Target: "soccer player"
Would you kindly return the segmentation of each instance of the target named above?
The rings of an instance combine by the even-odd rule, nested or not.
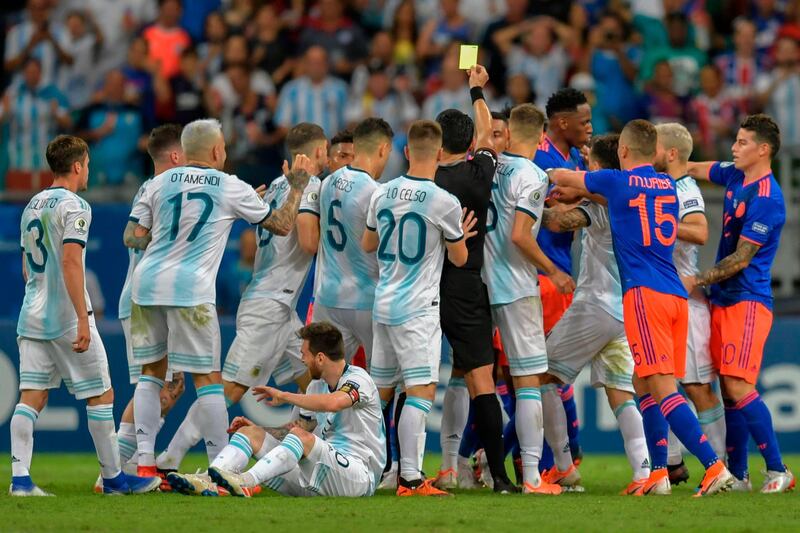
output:
[[[321,422],[313,433],[297,424],[281,441],[245,419],[240,421],[241,426],[209,468],[209,478],[233,495],[246,496],[246,489],[262,485],[287,495],[357,497],[372,495],[377,487],[385,461],[385,429],[377,387],[366,371],[346,363],[342,335],[331,323],[315,322],[300,329],[298,334],[302,341],[302,357],[314,380],[306,394],[289,393],[265,386],[253,389],[261,401],[268,401],[273,407],[288,403],[300,408],[301,417],[309,420],[314,417]],[[170,481],[185,492],[202,493],[207,482],[201,475],[182,475],[169,474]],[[253,455],[259,461],[246,472],[240,473]]]
[[[696,417],[678,390],[674,378],[684,376],[687,332],[687,293],[679,278],[672,259],[678,226],[678,199],[674,181],[669,175],[657,173],[652,166],[656,153],[657,134],[654,126],[645,120],[633,120],[624,127],[620,136],[618,154],[622,170],[605,169],[586,173],[561,169],[550,170],[550,177],[556,184],[575,188],[587,194],[599,195],[607,200],[613,243],[623,289],[623,316],[626,336],[633,356],[635,367],[634,385],[638,395],[652,463],[650,478],[641,490],[641,494],[669,494],[670,490],[667,468],[666,442],[669,427],[707,469],[695,496],[704,496],[729,489],[734,479],[719,459],[703,433]]]
[[[156,473],[154,449],[160,414],[159,393],[163,386],[168,363],[173,370],[192,373],[198,398],[198,426],[204,438],[209,460],[213,459],[226,441],[227,413],[220,373],[220,336],[215,306],[215,279],[230,229],[235,219],[242,218],[278,235],[288,235],[293,228],[301,199],[312,170],[312,163],[305,155],[297,155],[288,177],[289,193],[281,208],[272,208],[246,183],[221,171],[226,160],[225,143],[218,120],[208,119],[193,122],[184,127],[180,140],[187,163],[154,177],[133,209],[123,237],[127,247],[146,250],[133,275],[131,325],[134,361],[144,366],[134,394],[134,411],[140,472]]]
[[[345,129],[336,134],[330,141],[328,152],[328,162],[327,166],[330,174],[334,173],[341,168],[351,164],[354,158],[354,138],[353,133],[349,129]]]
[[[441,281],[441,325],[453,352],[453,369],[444,399],[441,433],[443,462],[435,484],[440,489],[456,488],[458,479],[458,451],[463,431],[467,422],[471,400],[475,426],[483,445],[493,479],[493,489],[498,492],[514,492],[517,488],[509,481],[504,464],[502,411],[495,392],[494,371],[494,352],[492,344],[492,320],[486,286],[481,278],[487,219],[497,158],[492,141],[492,117],[481,90],[489,79],[486,69],[479,64],[468,71],[475,121],[457,109],[449,109],[442,112],[435,119],[442,129],[443,156],[435,176],[436,184],[456,197],[463,207],[475,214],[477,235],[466,243],[469,251],[467,263],[459,268],[445,258]],[[468,464],[462,464],[462,474],[473,476]],[[472,158],[467,161],[467,152],[472,149]]]
[[[95,326],[88,294],[85,287],[85,247],[91,222],[91,208],[76,193],[87,189],[89,157],[88,144],[76,137],[61,135],[48,144],[45,156],[54,176],[53,185],[33,197],[23,211],[21,222],[22,271],[27,284],[17,329],[20,358],[20,401],[16,406],[10,422],[12,477],[9,493],[13,496],[51,496],[33,483],[30,474],[34,426],[48,399],[49,389],[58,388],[63,379],[70,393],[80,400],[85,400],[89,431],[95,446],[103,480],[103,492],[107,494],[143,493],[154,490],[161,484],[158,477],[139,478],[122,472],[113,412],[113,394],[105,349]]]
[[[542,137],[545,118],[543,113],[531,104],[521,104],[512,109],[509,120],[507,150],[498,156],[498,164],[494,179],[486,239],[485,262],[482,275],[487,285],[493,321],[502,337],[516,393],[516,430],[521,450],[523,473],[523,493],[561,494],[561,487],[542,481],[538,469],[543,443],[542,409],[539,376],[548,369],[538,283],[534,283],[537,268],[546,273],[560,292],[568,293],[574,289],[574,283],[570,276],[561,270],[543,253],[536,240],[548,185],[547,176],[532,161]]]
[[[766,463],[767,471],[761,493],[778,493],[795,487],[795,479],[782,460],[770,413],[755,387],[763,356],[763,350],[772,322],[772,296],[770,280],[770,270],[776,254],[785,218],[785,207],[782,191],[771,170],[771,161],[780,149],[780,131],[774,120],[766,115],[750,115],[742,122],[732,149],[733,162],[689,164],[688,173],[696,179],[707,179],[726,188],[723,218],[723,230],[717,254],[717,264],[710,269],[684,279],[687,290],[703,287],[711,287],[711,354],[713,363],[720,376],[727,430],[726,441],[729,466],[736,478],[734,490],[751,491],[747,460],[748,432],[752,435]]]
[[[294,374],[291,369],[301,367],[299,339],[294,334],[302,325],[295,311],[297,301],[319,241],[319,175],[327,161],[327,140],[322,129],[315,124],[301,123],[290,129],[286,137],[286,146],[291,157],[304,156],[310,160],[309,171],[312,175],[301,197],[295,224],[286,236],[273,234],[259,226],[256,231],[257,248],[252,279],[243,293],[236,317],[236,335],[226,356],[222,372],[222,383],[227,407],[237,404],[250,387],[265,384],[278,368],[288,366],[288,373]],[[160,471],[177,469],[184,456],[200,437],[199,432],[201,411],[199,397],[189,411],[165,452],[158,457],[157,465]],[[290,194],[291,188],[287,176],[283,175],[271,182],[263,199],[273,208],[284,203]]]
[[[591,108],[584,94],[573,88],[561,88],[548,98],[545,109],[548,123],[547,130],[534,158],[534,162],[542,169],[557,168],[564,168],[572,170],[586,170],[585,160],[581,150],[585,150],[592,135]],[[568,274],[572,274],[572,260],[571,247],[573,239],[573,232],[552,233],[546,226],[542,226],[537,237],[537,241],[542,250],[560,269]],[[544,331],[547,336],[570,305],[573,295],[560,293],[543,273],[538,273],[544,321]],[[571,383],[559,388],[564,408],[567,414],[569,441],[571,453],[576,463],[580,463],[582,456],[579,440],[579,423],[577,417],[577,408]]]
[[[148,137],[147,150],[154,164],[154,176],[178,166],[182,166],[185,162],[183,151],[180,145],[181,125],[167,124],[153,129]],[[136,249],[129,249],[129,265],[119,301],[119,317],[125,339],[130,383],[135,385],[138,381],[141,373],[141,366],[134,362],[130,328],[131,306],[131,284],[133,272],[143,253]],[[118,434],[120,454],[123,465],[136,460],[137,441],[135,432],[132,397],[121,416]],[[168,371],[166,377],[166,387],[160,392],[161,414],[162,420],[185,390],[184,374],[180,372],[174,375]],[[151,180],[147,180],[142,184],[134,197],[132,205],[136,204]]]
[[[565,210],[559,207],[544,209],[541,223],[554,232],[571,232],[583,228],[579,275],[572,303],[547,338],[548,367],[547,384],[542,386],[545,437],[552,447],[556,464],[545,475],[547,481],[574,488],[580,481],[568,444],[568,424],[556,384],[572,384],[584,367],[591,364],[591,382],[594,387],[604,387],[610,406],[618,421],[626,453],[633,472],[633,481],[622,493],[632,494],[646,483],[650,473],[648,452],[640,413],[633,399],[633,360],[625,336],[620,275],[614,252],[607,208],[600,203],[586,200],[573,209]],[[593,139],[588,161],[590,170],[621,168],[617,156],[619,135],[604,135]]]
[[[465,239],[474,235],[475,220],[471,213],[462,221],[462,208],[457,199],[432,182],[442,155],[442,129],[436,122],[422,120],[411,123],[405,152],[409,162],[409,172],[381,186],[372,194],[361,247],[370,254],[377,250],[379,277],[375,293],[371,374],[379,388],[382,402],[390,402],[397,384],[404,386],[407,395],[396,427],[401,450],[397,496],[428,495],[447,495],[422,476],[426,418],[433,404],[441,354],[441,329],[439,315],[439,286],[445,251],[453,265],[462,266],[467,262],[468,252]]]
[[[698,275],[698,247],[704,245],[708,237],[708,228],[703,197],[694,179],[687,175],[687,164],[693,148],[693,139],[685,127],[676,123],[656,125],[658,137],[655,169],[669,174],[675,179],[679,211],[677,235],[673,259],[680,277]],[[717,377],[712,364],[709,345],[711,319],[707,298],[699,287],[688,294],[688,334],[685,375],[680,381],[686,393],[695,406],[700,425],[718,456],[725,457],[725,432],[724,409],[711,386]],[[676,484],[688,479],[688,472],[682,460],[680,444],[671,432],[668,462],[671,483]]]

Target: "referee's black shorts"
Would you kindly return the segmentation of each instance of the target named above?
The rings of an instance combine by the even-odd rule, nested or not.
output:
[[[442,330],[453,350],[453,368],[468,372],[482,366],[494,364],[494,352],[492,342],[493,329],[487,288],[483,282],[479,271],[444,266],[442,273],[440,292],[441,303],[440,312]]]

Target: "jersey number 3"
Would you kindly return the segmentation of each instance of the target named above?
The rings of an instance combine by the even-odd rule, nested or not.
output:
[[[675,242],[677,234],[677,221],[674,215],[663,212],[664,204],[672,204],[677,202],[676,196],[663,196],[655,198],[654,207],[654,219],[656,227],[651,230],[650,220],[648,210],[647,197],[643,192],[635,198],[629,201],[629,206],[638,208],[639,217],[641,225],[643,245],[648,248],[652,242],[652,233],[663,246],[670,246]],[[666,236],[662,230],[664,222],[672,225],[672,231]]]
[[[201,192],[188,192],[186,195],[186,201],[198,200],[202,201],[204,205],[203,210],[188,236],[186,240],[190,242],[194,241],[197,237],[209,218],[213,209],[213,200],[209,194]],[[180,227],[180,222],[183,200],[183,193],[181,192],[171,197],[167,202],[173,205],[173,215],[170,233],[170,241],[176,240]]]
[[[43,244],[44,230],[42,223],[39,219],[32,219],[29,223],[26,228],[29,233],[36,229],[38,235],[34,242],[40,253],[42,259],[41,263],[37,263],[34,258],[32,253],[26,250],[26,256],[30,267],[33,272],[40,273],[44,273],[48,255],[47,250]]]

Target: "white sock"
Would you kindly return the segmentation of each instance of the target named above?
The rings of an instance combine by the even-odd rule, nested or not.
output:
[[[227,443],[228,414],[222,384],[213,384],[197,388],[197,395],[198,413],[196,421],[205,442],[208,460],[210,464]]]
[[[572,466],[573,462],[569,445],[568,428],[567,418],[557,386],[553,383],[540,387],[543,416],[544,435],[553,453],[555,464],[559,471],[565,472]]]
[[[229,444],[224,447],[209,466],[231,472],[240,473],[246,466],[251,456],[253,456],[253,450],[249,438],[241,433],[235,433],[231,438]]]
[[[157,467],[163,469],[178,470],[183,459],[190,449],[202,440],[202,435],[195,420],[199,411],[197,400],[190,407],[183,421],[168,445],[167,449],[160,454],[157,459]]]
[[[95,446],[101,469],[103,479],[112,479],[121,473],[120,455],[115,427],[113,411],[113,404],[105,404],[103,405],[87,406],[88,428]]]
[[[458,452],[462,438],[464,429],[468,420],[470,398],[464,379],[451,377],[443,401],[443,409],[440,436],[440,440],[442,451],[442,470],[458,469]]]
[[[121,422],[117,434],[118,445],[120,453],[120,458],[123,465],[127,464],[131,460],[136,461],[137,457],[137,443],[134,423],[125,422]]]
[[[523,469],[523,483],[527,483],[533,486],[539,486],[540,476],[538,470],[538,464],[541,457],[543,442],[543,418],[541,396],[539,387],[521,387],[516,390],[516,430],[519,442]]]
[[[253,486],[261,484],[273,478],[287,473],[296,467],[303,454],[303,444],[299,437],[293,434],[288,434],[281,443],[270,451],[242,476],[245,486]]]
[[[39,414],[34,408],[22,403],[18,403],[15,408],[10,422],[12,473],[12,477],[17,477],[30,476],[29,472],[32,458],[34,427]]]
[[[422,478],[422,463],[424,454],[426,434],[426,419],[432,407],[432,402],[415,396],[407,396],[397,427],[397,432],[402,452],[400,460],[400,476],[407,481],[414,481]]]
[[[141,375],[134,393],[134,416],[139,466],[155,466],[155,442],[158,431],[161,410],[160,399],[160,392],[164,385],[164,381],[150,375]]]
[[[680,464],[683,459],[682,456],[682,444],[670,427],[668,435],[668,457],[667,464],[671,466]]]
[[[646,438],[644,432],[642,418],[634,400],[628,400],[617,407],[614,411],[623,438],[625,451],[633,472],[633,480],[639,480],[648,478],[650,474],[650,464]]]
[[[718,457],[724,458],[726,453],[726,447],[725,442],[726,434],[725,413],[724,408],[720,402],[716,406],[704,411],[697,413],[699,423],[708,440]]]

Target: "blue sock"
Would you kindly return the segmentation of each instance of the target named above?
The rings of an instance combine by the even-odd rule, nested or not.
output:
[[[748,451],[749,429],[744,415],[741,410],[736,408],[736,404],[733,400],[725,399],[725,406],[726,438],[726,447],[728,468],[735,477],[741,480],[748,477]]]
[[[479,438],[475,427],[473,402],[470,400],[468,419],[462,435],[462,438],[458,452],[459,456],[468,458],[472,456],[479,446]]]
[[[26,490],[32,489],[35,485],[32,480],[30,476],[12,476],[12,485],[16,488]]]
[[[750,433],[755,441],[765,461],[768,470],[782,472],[786,470],[780,452],[770,413],[757,391],[753,391],[737,402],[736,407],[744,416]]]
[[[579,448],[579,423],[577,413],[577,407],[574,398],[574,391],[572,385],[562,385],[559,389],[567,419],[567,427],[570,449],[575,453]]]
[[[645,394],[639,398],[639,407],[642,417],[646,440],[651,462],[651,470],[663,469],[667,467],[668,455],[668,433],[669,425],[659,409],[657,404],[650,394]]]
[[[542,453],[540,459],[538,468],[540,473],[545,472],[543,471],[548,470],[554,466],[554,458],[552,450],[547,442],[543,440],[543,446]]]
[[[691,410],[681,393],[675,392],[663,399],[660,407],[662,413],[667,420],[672,431],[690,452],[698,458],[705,468],[708,468],[719,460],[701,428],[696,416]]]

